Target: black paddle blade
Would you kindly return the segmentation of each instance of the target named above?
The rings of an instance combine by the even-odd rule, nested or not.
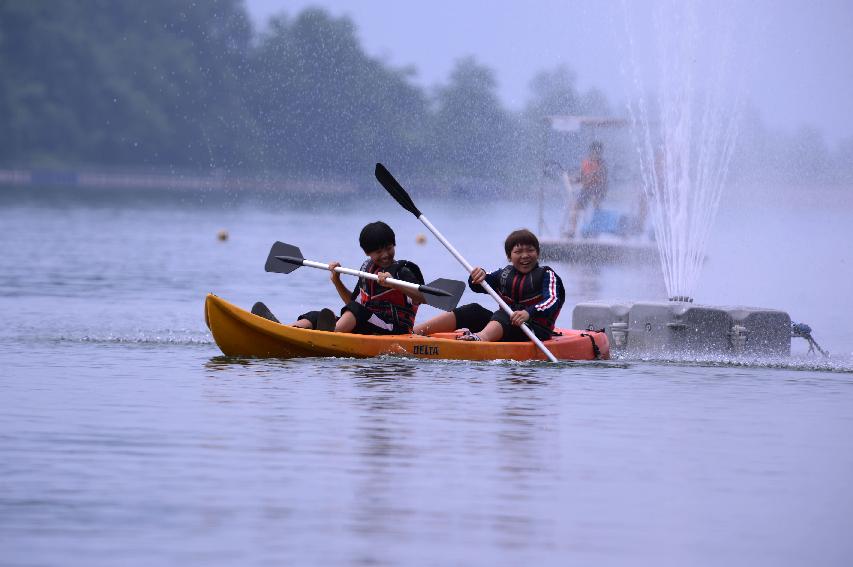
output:
[[[436,308],[446,311],[450,311],[455,308],[458,304],[467,285],[462,281],[440,278],[426,284],[426,286],[421,286],[421,290],[427,304]],[[431,293],[426,288],[433,288],[434,290],[442,292],[441,295]]]
[[[393,176],[381,163],[376,163],[375,176],[380,183],[393,198],[405,209],[410,212],[416,217],[420,217],[421,213],[408,194]]]
[[[278,241],[272,245],[265,266],[265,271],[270,272],[289,274],[297,269],[302,265],[296,262],[305,258],[298,247]],[[276,258],[279,256],[288,257],[288,260]]]

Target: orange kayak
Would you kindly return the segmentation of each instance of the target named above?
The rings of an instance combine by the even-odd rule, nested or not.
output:
[[[206,322],[217,344],[225,355],[270,358],[323,357],[352,357],[361,358],[390,355],[429,359],[484,360],[546,360],[544,356],[532,342],[475,342],[455,340],[456,333],[438,333],[430,336],[408,335],[372,336],[301,329],[273,322],[244,310],[212,294],[207,294],[205,306]],[[555,329],[562,334],[544,343],[559,360],[589,360],[609,358],[609,344],[606,335],[602,332]]]

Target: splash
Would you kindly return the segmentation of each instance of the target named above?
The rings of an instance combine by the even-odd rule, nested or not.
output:
[[[805,354],[796,354],[789,356],[772,356],[742,357],[719,355],[709,355],[705,353],[693,353],[680,351],[667,353],[627,354],[618,355],[613,359],[618,363],[622,363],[627,368],[646,363],[657,366],[666,366],[708,368],[735,368],[780,370],[804,372],[822,372],[830,374],[853,374],[853,356],[843,355],[831,358],[826,358]],[[791,375],[788,380],[795,379]],[[759,378],[766,375],[758,374]]]
[[[63,334],[58,336],[40,337],[44,340],[60,342],[143,345],[211,345],[215,344],[207,332],[183,329],[178,330],[166,329],[154,331],[138,331],[131,333],[113,332],[101,333]]]
[[[732,88],[731,65],[734,59],[732,11],[718,5],[712,14],[704,14],[700,2],[666,0],[657,4],[652,14],[653,43],[640,58],[628,5],[623,2],[630,66],[629,81],[634,99],[627,105],[632,121],[632,132],[639,157],[644,193],[650,205],[661,265],[668,295],[671,299],[692,300],[705,258],[708,238],[717,213],[737,140],[742,88]]]

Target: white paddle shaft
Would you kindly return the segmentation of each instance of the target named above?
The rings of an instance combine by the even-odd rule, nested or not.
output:
[[[470,275],[473,267],[431,223],[422,213],[418,218],[432,233],[464,267]],[[552,362],[557,362],[558,360],[534,333],[527,324],[522,324],[521,329],[528,337],[546,356]],[[489,295],[497,302],[503,311],[512,317],[513,311],[509,306],[491,286],[487,282],[483,281],[480,285],[484,288]]]
[[[376,274],[342,267],[336,267],[333,271],[342,274],[356,276],[376,281],[380,280]],[[385,282],[394,286],[408,289],[414,291],[420,291],[419,285],[410,282],[388,277]],[[301,265],[305,266],[329,271],[329,264],[308,260],[303,260]]]

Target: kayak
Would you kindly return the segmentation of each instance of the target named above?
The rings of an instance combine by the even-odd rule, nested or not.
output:
[[[454,339],[459,333],[437,333],[429,336],[413,335],[361,335],[302,329],[274,322],[242,309],[212,294],[207,294],[205,306],[206,322],[216,343],[225,355],[233,356],[272,358],[327,357],[350,357],[363,358],[387,355],[431,359],[476,360],[546,360],[544,355],[532,342],[491,342],[461,341]],[[563,360],[585,360],[608,359],[610,354],[608,340],[604,332],[554,329],[561,334],[543,342],[557,358]]]

